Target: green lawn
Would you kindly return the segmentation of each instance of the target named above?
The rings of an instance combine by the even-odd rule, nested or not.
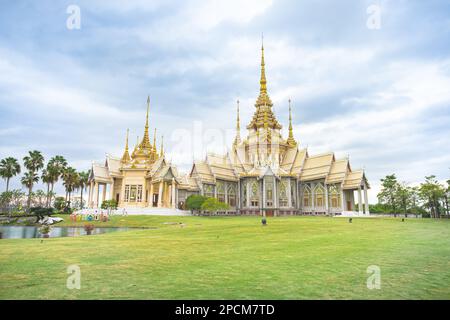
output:
[[[137,229],[100,235],[69,238],[37,239],[0,239],[0,299],[383,299],[450,299],[450,221],[416,220],[410,219],[403,223],[398,219],[354,219],[351,225],[345,218],[305,217],[268,218],[268,226],[262,227],[258,217],[175,217],[130,216],[113,218],[109,223],[96,223],[103,226],[145,226],[157,229]],[[75,263],[81,267],[81,290],[66,289],[67,267]],[[369,290],[366,285],[367,269],[371,264],[381,267],[381,290]],[[169,224],[163,222],[183,222],[185,226]]]

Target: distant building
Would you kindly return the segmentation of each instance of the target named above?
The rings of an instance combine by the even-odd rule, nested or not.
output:
[[[273,104],[268,94],[265,72],[264,47],[262,47],[260,85],[260,92],[255,104],[255,111],[253,117],[247,126],[248,134],[244,140],[240,138],[239,100],[237,105],[236,136],[230,152],[225,155],[207,154],[205,161],[195,161],[189,174],[181,175],[175,167],[165,159],[162,140],[159,153],[156,147],[156,129],[152,145],[149,136],[149,115],[150,99],[147,100],[147,117],[142,141],[136,145],[132,153],[129,153],[128,132],[124,152],[121,158],[107,157],[104,164],[93,164],[91,173],[88,205],[93,208],[98,207],[103,199],[115,199],[121,207],[162,207],[171,208],[182,207],[187,197],[192,194],[200,194],[218,199],[229,204],[231,208],[229,213],[262,215],[267,216],[289,214],[341,214],[348,211],[369,212],[367,191],[370,187],[363,170],[352,170],[348,158],[336,159],[333,153],[310,155],[306,148],[300,148],[293,135],[291,108],[289,101],[289,125],[288,136],[285,140],[280,133],[282,127],[272,110]],[[358,208],[355,208],[355,191],[358,199]]]

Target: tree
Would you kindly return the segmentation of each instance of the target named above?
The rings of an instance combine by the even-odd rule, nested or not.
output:
[[[88,171],[82,171],[78,173],[79,177],[78,182],[77,189],[80,189],[81,195],[80,193],[81,203],[81,207],[83,207],[83,191],[87,189],[89,179],[90,171],[90,170]]]
[[[28,196],[27,207],[30,208],[31,204],[31,196],[33,185],[39,181],[39,177],[37,175],[38,171],[43,168],[44,164],[44,158],[40,151],[33,150],[35,151],[29,151],[29,155],[23,158],[24,162],[24,166],[26,167],[28,171],[22,179],[22,183],[28,188]]]
[[[46,199],[48,194],[42,190],[40,189],[35,192],[34,193],[32,198],[34,199],[34,205],[36,205],[40,207],[43,207],[44,205],[44,199]]]
[[[191,214],[192,212],[201,210],[201,207],[204,202],[207,198],[207,197],[200,195],[190,195],[186,200],[186,208],[190,210],[191,210]]]
[[[41,179],[47,186],[46,207],[48,207],[50,203],[52,195],[52,191],[50,191],[50,187],[58,178],[59,174],[56,170],[55,168],[48,164],[47,163],[47,167],[42,171]]]
[[[28,194],[27,207],[30,208],[31,206],[32,191],[33,185],[39,181],[39,178],[37,174],[33,172],[26,172],[23,177],[22,176],[21,182],[28,190]]]
[[[377,196],[380,203],[382,204],[386,204],[390,209],[395,214],[398,207],[398,192],[399,184],[395,175],[396,174],[388,175],[383,179],[381,179],[382,184],[382,188],[380,192]]]
[[[10,213],[14,210],[18,209],[25,194],[19,189],[13,189],[15,190],[6,191],[0,194],[0,209],[5,209]]]
[[[424,207],[428,209],[432,218],[440,218],[441,205],[441,201],[443,201],[445,193],[445,188],[436,180],[436,176],[433,175],[425,177],[425,182],[420,185],[419,190],[419,194],[424,203]]]
[[[0,163],[0,177],[6,180],[6,192],[10,191],[9,190],[9,185],[10,179],[18,174],[20,174],[21,168],[19,162],[18,164],[18,160],[12,157],[8,157],[6,158],[1,160]]]
[[[49,171],[51,171],[52,176],[51,174],[50,191],[50,195],[54,194],[53,192],[54,188],[54,184],[58,182],[59,178],[61,178],[64,171],[67,167],[67,163],[66,159],[62,156],[58,155],[56,155],[49,160],[47,167]],[[52,200],[52,196],[50,196],[49,199],[49,206]]]
[[[447,180],[446,183],[447,183],[447,187],[444,194],[444,199],[446,211],[447,216],[448,215],[450,215],[449,206],[450,187],[450,180]]]
[[[218,201],[216,198],[207,198],[203,203],[200,208],[204,211],[212,212],[215,214],[217,211],[222,210],[227,210],[229,209],[229,205],[223,202]]]
[[[411,189],[407,184],[403,182],[404,183],[398,184],[397,190],[397,194],[396,196],[398,200],[399,206],[403,211],[403,213],[407,213],[408,212],[411,205],[412,190]]]
[[[62,211],[64,209],[66,202],[64,198],[65,197],[56,197],[54,203],[54,208],[58,210],[58,211]]]
[[[74,168],[70,167],[69,167],[64,170],[64,171],[62,175],[63,181],[63,185],[65,186],[66,194],[66,201],[68,200],[69,204],[71,200],[71,194],[75,189],[78,184],[79,176],[77,172]]]

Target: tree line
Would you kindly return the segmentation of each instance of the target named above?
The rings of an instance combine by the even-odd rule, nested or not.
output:
[[[54,188],[55,184],[61,179],[65,190],[65,202],[70,205],[72,193],[78,190],[81,192],[81,206],[83,206],[83,191],[87,190],[89,175],[89,171],[82,171],[78,172],[75,168],[69,166],[67,161],[63,156],[57,155],[53,157],[46,163],[44,157],[40,151],[34,150],[29,152],[23,159],[23,168],[25,170],[20,180],[26,190],[26,194],[21,189],[9,190],[10,179],[22,173],[22,168],[17,158],[9,157],[5,158],[0,161],[0,177],[6,180],[6,190],[0,196],[1,206],[11,206],[18,207],[22,204],[22,200],[26,195],[26,209],[29,210],[32,206],[32,200],[40,206],[49,208],[53,203],[55,195]],[[40,190],[33,192],[34,186],[41,181],[46,185],[46,191]]]
[[[424,181],[418,186],[411,186],[404,182],[399,182],[395,174],[390,174],[381,180],[381,191],[377,194],[378,204],[372,205],[370,209],[371,213],[391,213],[395,214],[400,213],[422,214],[434,218],[438,218],[450,215],[449,207],[450,187],[450,180],[446,180],[446,185],[441,184],[434,175],[426,176]]]

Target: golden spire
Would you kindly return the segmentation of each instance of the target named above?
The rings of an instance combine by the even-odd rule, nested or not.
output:
[[[157,152],[156,143],[156,127],[154,130],[154,136],[153,145],[153,149],[156,155]]]
[[[134,148],[131,156],[132,156],[133,159],[138,151],[139,147],[139,136],[137,136],[137,139],[136,144]]]
[[[150,149],[151,147],[148,130],[149,126],[149,117],[150,99],[148,95],[147,104],[146,122],[145,126],[144,135],[141,145],[142,149]]]
[[[267,109],[265,109],[264,114],[263,122],[264,126],[264,128],[267,132],[268,128],[268,124],[269,126],[268,119]]]
[[[264,113],[267,108],[268,116],[267,114],[268,119],[269,127],[273,129],[278,129],[279,131],[282,127],[278,122],[271,108],[272,108],[273,104],[267,92],[267,84],[265,70],[264,45],[262,42],[261,51],[261,67],[260,88],[260,92],[255,104],[256,109],[252,119],[250,123],[247,127],[247,129],[255,129],[262,128],[264,124]]]
[[[263,34],[262,36],[262,42],[261,53],[262,51],[261,58],[261,68],[260,87],[260,94],[267,94],[267,85],[265,73],[265,68],[264,53]]]
[[[289,99],[289,135],[287,141],[288,145],[293,146],[295,146],[297,143],[294,138],[293,133],[292,121],[291,106],[291,99]]]
[[[125,150],[121,160],[123,162],[121,163],[126,163],[130,161],[131,159],[129,153],[128,139],[129,133],[129,129],[127,129],[126,140]]]
[[[237,101],[237,112],[236,129],[236,133],[235,144],[237,144],[241,142],[240,135],[240,123],[239,106],[239,98]]]
[[[164,154],[164,152],[163,141],[164,137],[162,134],[161,139],[161,143],[160,156],[161,158]]]

